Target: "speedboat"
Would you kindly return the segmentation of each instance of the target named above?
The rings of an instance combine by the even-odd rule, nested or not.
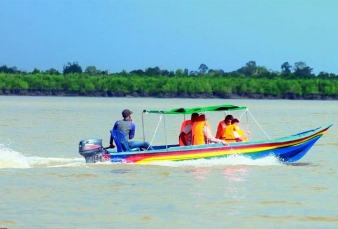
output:
[[[305,131],[300,133],[273,139],[255,141],[241,142],[235,142],[225,145],[220,143],[200,145],[180,146],[177,144],[166,144],[152,146],[153,150],[130,149],[124,136],[121,132],[115,131],[111,131],[117,149],[114,150],[103,147],[102,140],[97,138],[80,140],[79,145],[79,152],[85,159],[87,163],[95,163],[99,161],[109,161],[113,163],[147,163],[163,161],[176,161],[221,158],[233,155],[241,155],[255,160],[270,156],[273,156],[282,162],[289,163],[295,162],[302,158],[333,124],[327,125]],[[188,115],[194,113],[219,112],[228,112],[238,110],[248,111],[247,107],[242,107],[228,104],[214,106],[187,108],[177,108],[169,110],[144,110],[142,115],[151,114],[158,114],[164,117],[167,115]],[[164,136],[166,142],[166,132]]]

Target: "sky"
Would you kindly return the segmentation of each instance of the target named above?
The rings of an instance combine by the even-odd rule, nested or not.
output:
[[[255,61],[258,66],[263,66],[270,70],[280,71],[282,63],[287,62],[293,66],[295,62],[303,61],[317,74],[321,71],[338,74],[338,0],[289,0],[268,0],[239,0],[235,1],[221,0],[114,0],[0,0],[0,65],[15,66],[20,70],[30,72],[36,68],[44,71],[54,68],[62,72],[64,64],[76,62],[85,70],[87,66],[94,66],[100,70],[107,70],[111,73],[156,67],[173,71],[180,69],[197,70],[202,62],[210,69],[221,69],[227,72],[237,70],[250,61]]]

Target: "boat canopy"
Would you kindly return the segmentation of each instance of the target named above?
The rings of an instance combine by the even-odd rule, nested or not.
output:
[[[208,112],[221,111],[227,111],[240,110],[244,110],[247,108],[244,106],[241,107],[229,104],[222,104],[224,105],[207,106],[203,107],[185,108],[176,108],[169,110],[144,110],[143,113],[149,113],[168,114],[187,114]]]

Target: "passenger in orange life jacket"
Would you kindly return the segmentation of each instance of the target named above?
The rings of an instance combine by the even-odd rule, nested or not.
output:
[[[225,119],[219,122],[217,129],[216,136],[216,138],[223,140],[225,140],[225,130],[227,126],[231,125],[231,120],[232,122],[233,116],[231,115],[226,115]]]
[[[249,141],[248,137],[250,133],[248,130],[245,134],[243,131],[239,126],[239,120],[237,119],[233,119],[231,123],[233,127],[234,136],[236,140],[236,142],[245,142]]]
[[[213,136],[211,132],[210,126],[206,120],[205,117],[205,115],[200,115],[197,121],[195,122],[194,123],[192,129],[192,144],[195,145],[200,145],[214,143],[224,143],[222,144],[227,145],[229,144],[225,141],[214,137]]]
[[[226,126],[225,133],[225,140],[228,142],[241,142],[247,138],[245,134],[243,132],[239,127],[237,124],[239,123],[239,120],[237,119],[233,119],[231,123],[233,124]],[[245,140],[247,141],[249,140]]]
[[[179,140],[179,144],[180,146],[184,146],[191,145],[192,143],[192,127],[194,122],[198,119],[199,115],[198,113],[193,113],[191,114],[191,118],[190,120],[186,120],[183,122],[182,122],[180,131]]]

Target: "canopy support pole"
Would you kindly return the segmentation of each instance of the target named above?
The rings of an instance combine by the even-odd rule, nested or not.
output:
[[[153,137],[150,143],[151,146],[153,142],[157,133],[157,131],[161,122],[163,115],[164,117],[163,113],[162,113],[159,118],[159,120],[155,130],[154,133]]]
[[[250,112],[248,108],[247,111],[251,116],[256,123],[267,137],[270,141],[271,139],[268,135],[259,124],[254,117]]]
[[[142,112],[142,123],[143,137],[143,141],[145,141],[145,136],[144,123],[144,112]]]
[[[164,119],[163,117],[164,128],[164,132],[165,140],[166,150],[168,151],[167,136],[166,137],[167,134],[165,120],[165,115],[163,115]]]

